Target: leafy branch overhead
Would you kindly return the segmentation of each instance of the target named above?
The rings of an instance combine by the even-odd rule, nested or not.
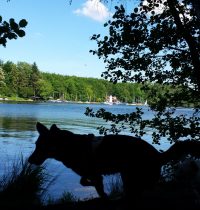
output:
[[[177,3],[177,8],[174,7],[177,14],[183,13],[185,18],[176,22],[172,10],[166,2],[163,5],[161,13],[156,13],[156,9],[159,5],[153,7],[152,4],[146,5],[141,4],[138,8],[135,8],[131,14],[127,14],[123,6],[115,7],[116,11],[112,20],[109,21],[103,26],[108,27],[109,35],[102,38],[100,35],[93,35],[91,39],[96,41],[98,46],[98,50],[91,50],[91,52],[104,60],[107,70],[102,75],[103,77],[108,78],[113,82],[121,81],[141,82],[150,81],[167,84],[173,84],[177,85],[182,84],[189,86],[193,85],[193,89],[199,91],[200,90],[198,69],[199,63],[199,47],[199,23],[192,10],[187,10],[186,5],[182,6]],[[188,75],[188,71],[190,71],[190,75]]]
[[[182,139],[193,140],[200,140],[200,133],[199,112],[197,109],[191,116],[181,115],[175,115],[175,109],[169,109],[169,111],[156,113],[151,119],[145,119],[144,109],[136,107],[136,111],[129,114],[114,114],[109,112],[102,108],[95,112],[88,107],[85,113],[87,116],[92,117],[100,118],[106,121],[106,122],[110,122],[110,127],[102,126],[98,127],[100,134],[107,135],[105,134],[111,133],[118,134],[123,131],[130,133],[134,133],[134,135],[139,137],[152,131],[152,135],[153,143],[160,144],[160,138],[165,137],[170,143],[175,142]]]
[[[26,27],[28,23],[27,22],[25,19],[20,20],[18,24],[12,17],[7,23],[7,21],[3,21],[2,16],[0,16],[0,45],[4,45],[2,46],[6,47],[7,40],[17,39],[19,37],[24,37],[25,35],[25,31],[22,29]]]
[[[198,17],[196,8],[191,6],[194,1],[186,0],[181,1],[177,0],[140,0],[140,4],[129,14],[122,5],[115,7],[115,12],[111,20],[103,25],[108,29],[108,34],[103,37],[99,34],[94,34],[90,39],[96,41],[98,49],[89,51],[103,60],[106,66],[106,70],[102,73],[102,77],[109,80],[114,83],[121,82],[135,82],[144,84],[143,89],[148,95],[148,103],[154,116],[148,121],[143,120],[139,121],[129,118],[130,122],[138,126],[144,130],[146,126],[155,129],[153,136],[154,141],[158,142],[159,138],[166,137],[171,141],[175,141],[184,138],[190,138],[199,139],[199,114],[198,109],[200,105],[200,74],[199,70],[200,62],[200,20]],[[185,105],[185,102],[192,105],[195,108],[193,116],[181,116],[177,117],[174,108],[170,109],[168,107],[175,107]],[[117,122],[109,120],[115,124],[123,123],[124,119]],[[164,87],[161,95],[157,87]],[[138,134],[133,128],[132,132]],[[86,113],[90,115],[90,110]],[[109,131],[113,131],[112,127]]]

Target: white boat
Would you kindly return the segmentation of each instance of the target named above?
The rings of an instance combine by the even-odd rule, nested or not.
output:
[[[113,105],[112,95],[110,95],[108,100],[104,102],[104,104],[109,105]]]

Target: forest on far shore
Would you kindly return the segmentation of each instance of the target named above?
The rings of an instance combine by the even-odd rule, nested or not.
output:
[[[115,96],[120,103],[144,103],[147,99],[149,103],[157,103],[157,99],[165,93],[169,92],[179,91],[178,87],[176,88],[165,85],[160,84],[144,84],[149,87],[144,89],[144,85],[138,83],[120,82],[114,84],[104,79],[91,78],[87,78],[74,76],[69,76],[52,73],[43,72],[39,70],[36,63],[30,64],[26,62],[19,62],[16,64],[10,61],[4,62],[0,60],[0,97],[3,98],[9,97],[15,100],[19,98],[27,100],[33,99],[42,100],[54,100],[58,99],[77,102],[77,101],[88,102],[105,102],[109,95]],[[191,104],[188,104],[184,101],[181,105],[192,106]]]
[[[35,98],[39,98],[43,100],[54,99],[59,99],[73,101],[104,102],[107,96],[111,95],[116,96],[119,101],[122,102],[132,103],[133,102],[144,102],[146,96],[145,95],[144,91],[141,90],[141,84],[122,83],[114,84],[102,79],[88,78],[79,77],[73,76],[66,76],[53,73],[46,73],[39,70],[36,63],[30,64],[26,62],[19,62],[16,64],[10,61],[5,62],[1,61],[0,64],[0,97],[17,97],[27,99]]]

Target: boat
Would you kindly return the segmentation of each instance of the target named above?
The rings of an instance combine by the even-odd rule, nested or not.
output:
[[[113,99],[112,95],[110,95],[107,101],[104,102],[104,104],[109,105],[113,105],[113,102],[112,97]]]

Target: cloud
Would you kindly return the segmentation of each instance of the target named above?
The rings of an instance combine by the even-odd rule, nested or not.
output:
[[[101,0],[87,0],[82,6],[81,8],[75,10],[74,13],[78,15],[82,15],[90,18],[96,21],[100,22],[104,22],[110,15],[110,14],[107,8],[104,4],[99,1]]]
[[[164,8],[163,4],[161,2],[161,5],[160,3],[158,7],[154,7],[154,10],[155,14],[161,14],[163,12]],[[149,4],[147,0],[144,0],[143,3],[144,6],[149,6]],[[167,1],[165,0],[164,0],[163,3]]]
[[[180,0],[179,5],[181,7],[185,7],[185,11],[184,15],[180,12],[179,16],[181,21],[184,23],[184,18],[187,18],[189,20],[192,18],[190,14],[191,5],[190,7],[190,5],[186,5],[186,8],[184,5]],[[163,0],[165,1],[162,1],[162,3],[160,3],[158,7],[154,7],[153,12],[154,10],[155,14],[159,14],[163,13],[164,10],[166,6],[163,3],[165,3],[167,2],[167,0]],[[149,4],[147,0],[144,0],[143,3],[144,6],[149,6]],[[149,13],[150,15],[150,12]]]

